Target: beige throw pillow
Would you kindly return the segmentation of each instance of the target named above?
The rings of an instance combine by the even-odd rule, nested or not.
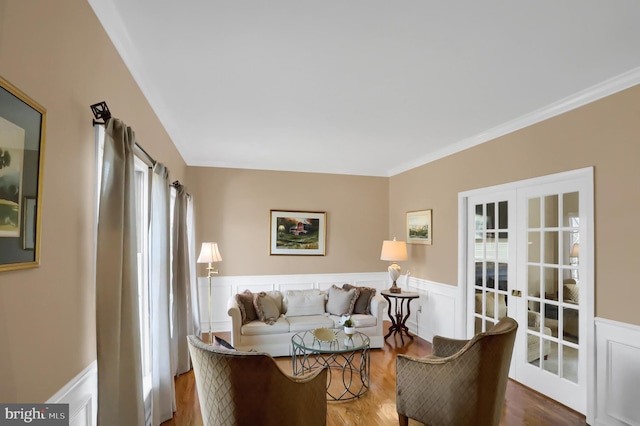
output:
[[[259,319],[269,325],[274,324],[277,320],[280,314],[280,313],[275,300],[271,296],[264,292],[261,292],[254,295],[253,303],[255,308],[256,313]]]
[[[334,285],[329,290],[326,311],[331,314],[340,316],[345,315],[352,315],[355,303],[359,295],[358,289],[352,288],[348,290],[340,288]]]

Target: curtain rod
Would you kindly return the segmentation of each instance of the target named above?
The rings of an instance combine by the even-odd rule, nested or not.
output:
[[[92,121],[92,126],[99,125],[105,126],[107,122],[111,117],[110,111],[105,101],[100,102],[92,105],[90,107],[92,111],[95,118]],[[157,161],[151,157],[145,149],[139,144],[135,141],[135,146],[142,152],[153,165],[157,164]],[[177,179],[170,186],[178,189],[183,186]],[[104,121],[96,121],[101,119]]]

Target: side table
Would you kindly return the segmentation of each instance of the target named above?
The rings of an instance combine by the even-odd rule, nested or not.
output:
[[[410,292],[392,293],[386,290],[380,292],[388,303],[388,315],[392,322],[388,332],[385,336],[385,341],[393,332],[394,336],[399,333],[403,345],[404,343],[403,334],[413,340],[413,336],[409,334],[409,330],[405,323],[411,314],[410,307],[411,300],[419,298],[419,294],[416,292]],[[392,306],[391,299],[395,299],[395,313],[392,315]],[[406,315],[404,312],[405,303],[406,305]]]

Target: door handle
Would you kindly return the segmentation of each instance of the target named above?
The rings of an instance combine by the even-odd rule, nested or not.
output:
[[[520,297],[522,296],[522,292],[519,290],[512,290],[512,291],[511,295],[515,297]]]

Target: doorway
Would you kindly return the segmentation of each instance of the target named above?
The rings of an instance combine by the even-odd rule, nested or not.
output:
[[[517,320],[519,325],[510,372],[511,378],[587,416],[589,422],[593,405],[593,374],[595,362],[594,336],[593,247],[593,170],[589,168],[461,193],[460,198],[464,239],[461,238],[462,284],[466,298],[465,318],[467,337],[488,330],[502,317],[509,316]]]

